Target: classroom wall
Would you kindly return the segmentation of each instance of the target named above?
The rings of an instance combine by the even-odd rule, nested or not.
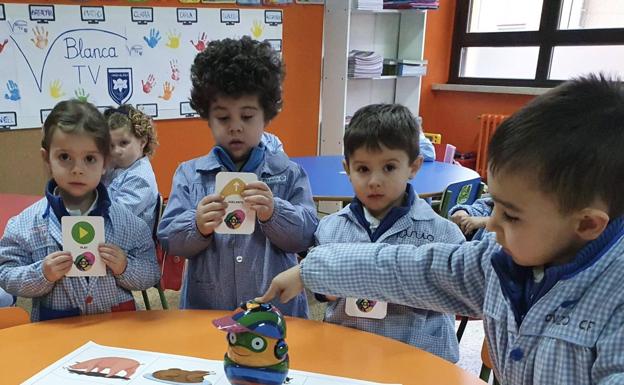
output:
[[[439,10],[428,12],[425,39],[424,57],[428,60],[428,73],[423,79],[421,95],[420,114],[423,118],[423,127],[426,132],[442,133],[442,143],[450,143],[455,145],[460,152],[476,151],[480,122],[477,118],[481,113],[511,114],[531,100],[535,96],[446,91],[432,91],[431,86],[435,83],[447,83],[450,64],[456,0],[441,0]]]
[[[270,123],[267,130],[278,135],[284,144],[285,150],[290,156],[315,155],[317,150],[319,117],[323,21],[323,7],[319,5],[303,5],[294,4],[277,8],[284,10],[283,39],[283,49],[286,72],[283,97],[284,101],[283,111]],[[181,161],[206,154],[214,144],[207,125],[202,119],[190,118],[191,119],[157,120],[156,125],[160,144],[152,161],[160,191],[165,197],[169,195],[173,173]],[[41,194],[46,180],[39,152],[41,135],[38,129],[7,131],[0,132],[0,193],[5,192],[32,194]],[[140,3],[122,2],[113,2],[102,0],[88,1],[53,1],[54,4],[126,6],[138,5],[145,6],[187,6],[226,7],[230,8],[233,4],[208,5],[204,4],[183,4],[176,0],[153,0]],[[36,3],[36,1],[13,0],[3,3]]]

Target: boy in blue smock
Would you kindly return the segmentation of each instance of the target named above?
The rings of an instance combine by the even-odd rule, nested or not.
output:
[[[486,227],[488,219],[492,213],[494,205],[494,202],[491,197],[477,199],[474,203],[467,205],[463,204],[452,207],[448,212],[449,218],[452,222],[458,225],[468,240],[480,240],[487,232]]]
[[[110,151],[110,134],[104,117],[92,104],[75,100],[59,102],[44,121],[41,155],[52,178],[47,185],[44,198],[29,207],[8,222],[4,235],[0,241],[0,287],[15,296],[33,298],[31,318],[34,322],[79,315],[130,310],[136,310],[132,290],[150,289],[158,280],[160,275],[150,230],[145,223],[121,205],[111,201],[104,185],[100,183]],[[99,277],[65,277],[75,258],[62,248],[61,217],[75,215],[101,216],[104,220],[105,243],[99,245],[99,253],[107,268],[107,275]]]
[[[293,162],[281,151],[269,151],[261,141],[264,129],[281,109],[283,68],[279,55],[267,44],[244,37],[239,40],[227,39],[211,42],[205,50],[198,54],[191,69],[191,106],[209,123],[216,145],[207,155],[182,163],[178,168],[174,176],[171,194],[158,230],[158,237],[169,254],[188,257],[188,265],[182,291],[180,307],[194,309],[234,309],[241,303],[257,296],[266,290],[275,275],[297,264],[296,253],[305,250],[312,245],[318,221],[307,176],[302,168]],[[249,235],[214,234],[214,230],[224,217],[226,205],[222,196],[215,193],[215,177],[220,171],[249,172],[258,175],[258,181],[247,184],[242,195],[245,203],[257,213],[255,231]],[[305,295],[301,293],[288,303],[278,306],[284,314],[307,318],[308,307]]]
[[[338,212],[321,218],[316,234],[317,244],[357,242],[422,245],[433,242],[460,243],[465,240],[458,227],[435,213],[427,202],[419,198],[409,182],[421,167],[423,159],[419,154],[419,127],[414,117],[406,107],[396,104],[376,104],[363,107],[356,112],[351,120],[343,138],[345,159],[343,164],[355,191],[355,197],[350,204]],[[383,335],[426,350],[452,362],[457,362],[459,352],[455,329],[455,316],[393,303],[376,303],[359,298],[343,298],[327,297],[316,294],[318,299],[330,299],[325,314],[325,321]],[[382,311],[373,312],[374,306]]]
[[[258,300],[267,300],[279,294],[284,301],[302,291],[303,283],[313,291],[336,295],[361,296],[482,318],[494,372],[502,384],[529,385],[624,384],[624,355],[622,349],[624,338],[624,197],[621,188],[624,177],[624,83],[591,75],[566,82],[535,99],[500,125],[489,143],[489,190],[495,205],[488,224],[489,233],[480,242],[467,242],[461,245],[435,244],[421,246],[374,244],[339,244],[318,246],[311,251],[301,265],[277,276],[267,294]]]

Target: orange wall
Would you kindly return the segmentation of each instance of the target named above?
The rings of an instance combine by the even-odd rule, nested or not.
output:
[[[432,91],[431,86],[435,83],[447,83],[450,63],[456,0],[440,0],[440,6],[439,10],[428,12],[425,36],[425,49],[424,55],[428,62],[428,73],[423,79],[421,95],[420,113],[423,118],[423,127],[426,132],[442,133],[442,142],[454,144],[462,152],[475,151],[477,147],[478,132],[480,123],[477,116],[483,113],[511,114],[534,97],[526,95],[492,94],[482,93],[447,91]]]
[[[304,5],[292,4],[287,6],[263,8],[283,9],[283,57],[286,69],[283,98],[283,111],[272,121],[267,130],[279,136],[289,156],[315,155],[317,150],[319,117],[323,22],[324,9],[322,5]],[[180,162],[208,153],[214,144],[207,124],[202,119],[156,120],[156,126],[160,144],[152,161],[160,191],[163,196],[168,197],[174,172]],[[49,3],[58,4],[124,6],[168,6],[232,8],[234,4],[183,4],[176,0],[151,0],[139,3],[106,1],[102,0],[74,1],[62,0]],[[16,0],[5,2],[22,3],[37,3],[29,0]]]

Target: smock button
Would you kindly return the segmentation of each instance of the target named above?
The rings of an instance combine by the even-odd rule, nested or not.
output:
[[[514,348],[510,353],[510,358],[515,361],[520,361],[523,357],[524,354],[521,348]]]
[[[243,257],[241,256],[237,256],[236,258],[236,262],[241,263],[243,261]]]
[[[91,296],[87,296],[85,299],[85,303],[87,304],[91,304],[93,301],[93,297]]]

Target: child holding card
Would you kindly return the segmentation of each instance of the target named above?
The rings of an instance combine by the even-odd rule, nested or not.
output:
[[[199,309],[234,309],[241,303],[257,296],[267,288],[274,276],[297,263],[295,253],[306,249],[313,244],[313,235],[318,222],[307,176],[301,167],[292,162],[281,152],[268,151],[261,139],[264,129],[282,108],[281,85],[284,72],[279,55],[267,44],[244,37],[239,40],[226,39],[211,42],[205,50],[198,54],[191,69],[192,84],[191,105],[210,126],[216,145],[208,155],[185,162],[179,166],[174,176],[171,194],[158,230],[159,238],[168,253],[189,258],[180,307]],[[279,306],[283,314],[307,317],[307,301],[303,293],[287,303]],[[228,218],[226,225],[243,229],[251,211],[256,215],[251,234],[247,235],[221,233],[214,230]],[[238,177],[245,185],[239,196],[244,208],[236,214],[223,195],[228,194],[228,202],[232,203],[234,183]],[[217,174],[224,171],[229,172],[217,191]],[[258,179],[254,183],[248,180],[249,174]]]
[[[159,195],[156,179],[149,158],[153,153],[157,144],[155,129],[149,116],[130,105],[122,105],[117,108],[109,108],[103,113],[107,119],[111,134],[111,173],[113,177],[108,186],[108,190],[111,200],[123,205],[140,218],[144,220],[150,229],[154,228],[156,214],[155,209]]]
[[[105,188],[100,182],[110,150],[110,134],[104,117],[92,104],[75,100],[59,102],[44,122],[41,155],[52,177],[46,188],[46,196],[9,221],[0,244],[0,286],[12,295],[33,298],[31,319],[35,321],[114,311],[135,310],[135,305],[131,291],[147,289],[158,281],[159,272],[150,230],[145,223],[125,208],[111,201]],[[106,266],[106,276],[65,276],[72,270],[88,271],[90,265],[97,264],[99,258]],[[70,243],[88,244],[103,236],[106,242],[80,255],[64,251],[74,247]],[[85,216],[70,229],[61,227],[69,216]],[[89,218],[103,218],[103,226],[97,224],[98,220]],[[61,235],[70,233],[69,239]]]

